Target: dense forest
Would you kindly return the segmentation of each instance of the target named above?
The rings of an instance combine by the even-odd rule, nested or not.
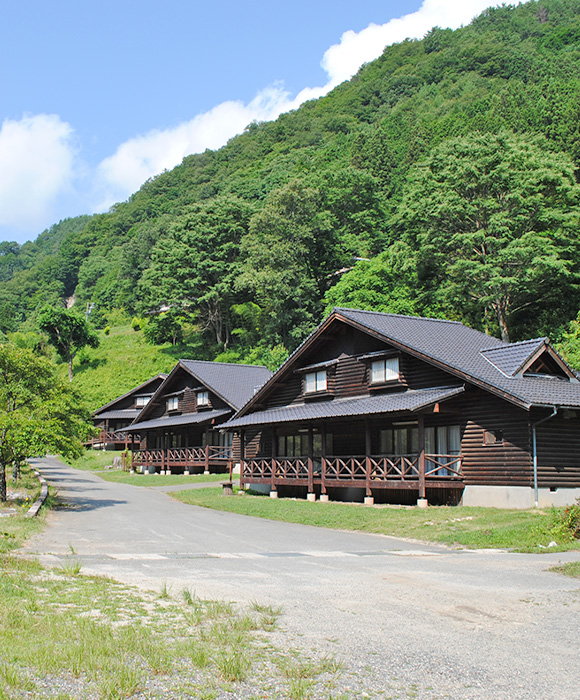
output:
[[[268,123],[253,123],[221,149],[186,157],[179,166],[146,182],[127,202],[117,204],[107,213],[62,221],[27,244],[0,243],[0,332],[23,336],[36,331],[42,308],[72,304],[102,330],[123,314],[154,343],[187,343],[189,357],[274,363],[295,347],[334,305],[452,318],[511,341],[545,334],[560,342],[576,364],[580,289],[580,4],[575,0],[543,0],[487,10],[469,25],[456,31],[434,28],[421,40],[396,44],[326,96]]]

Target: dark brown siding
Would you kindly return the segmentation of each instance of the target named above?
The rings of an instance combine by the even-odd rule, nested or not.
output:
[[[377,392],[376,388],[369,389],[369,372],[370,360],[360,358],[367,353],[392,349],[391,346],[350,327],[345,327],[334,336],[326,338],[306,357],[301,358],[300,366],[293,369],[333,360],[339,361],[328,368],[328,383],[329,393],[337,397],[359,396]],[[403,353],[400,357],[400,367],[401,381],[399,385],[378,389],[382,391],[396,391],[405,388],[424,388],[436,386],[448,386],[458,384],[457,378],[423,361]],[[303,375],[290,370],[277,385],[273,386],[269,397],[257,410],[304,402],[303,387]]]
[[[500,398],[478,389],[470,389],[464,396],[442,405],[442,409],[450,410],[463,415],[462,451],[464,482],[469,485],[497,485],[530,486],[532,477],[532,468],[528,418],[527,412]],[[484,444],[484,431],[496,432],[501,431],[504,440],[495,444]]]
[[[580,487],[580,419],[576,417],[565,418],[559,414],[536,427],[538,462],[538,483],[540,487]],[[532,412],[531,419],[534,423],[550,413],[537,411]]]

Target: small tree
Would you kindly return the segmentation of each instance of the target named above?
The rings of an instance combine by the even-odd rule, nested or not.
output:
[[[88,420],[88,412],[83,407],[80,398],[71,386],[58,380],[53,366],[47,359],[36,356],[32,351],[9,344],[1,344],[0,349],[0,501],[6,501],[6,470],[11,465],[19,464],[32,456],[54,452],[73,457],[82,453],[82,441],[87,438],[91,430]]]
[[[48,335],[49,341],[55,348],[60,358],[68,363],[69,381],[73,380],[73,361],[78,351],[85,347],[97,347],[99,343],[98,337],[86,320],[70,310],[59,308],[45,307],[39,314],[39,328]]]

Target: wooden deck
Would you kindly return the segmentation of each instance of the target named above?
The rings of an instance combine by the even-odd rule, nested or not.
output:
[[[270,484],[273,491],[280,485],[288,486],[293,485],[307,486],[309,494],[313,492],[315,487],[319,487],[322,493],[326,493],[327,488],[357,487],[366,489],[368,496],[375,489],[409,489],[420,490],[421,481],[428,488],[446,488],[463,486],[461,457],[454,455],[424,455],[424,475],[421,474],[419,454],[395,456],[380,455],[372,456],[329,456],[318,459],[303,457],[258,458],[241,461],[241,484]]]
[[[185,473],[214,471],[219,472],[229,471],[232,460],[232,447],[206,446],[204,447],[172,448],[168,449],[135,450],[132,454],[131,465],[132,469],[144,468],[148,471],[157,471],[163,474],[175,472]]]

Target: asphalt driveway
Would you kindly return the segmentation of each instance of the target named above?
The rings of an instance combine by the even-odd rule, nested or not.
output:
[[[264,520],[192,507],[173,500],[164,490],[109,483],[90,473],[72,470],[50,457],[35,463],[67,506],[48,515],[49,528],[27,543],[25,552],[36,553],[44,564],[55,565],[71,558],[82,562],[84,572],[104,575],[144,588],[158,590],[165,586],[177,596],[185,586],[201,597],[279,604],[285,608],[279,642],[335,654],[368,683],[369,689],[397,697],[472,699],[580,699],[580,582],[548,571],[558,561],[580,560],[578,553],[526,555],[494,551],[453,550],[381,536],[343,532]]]

